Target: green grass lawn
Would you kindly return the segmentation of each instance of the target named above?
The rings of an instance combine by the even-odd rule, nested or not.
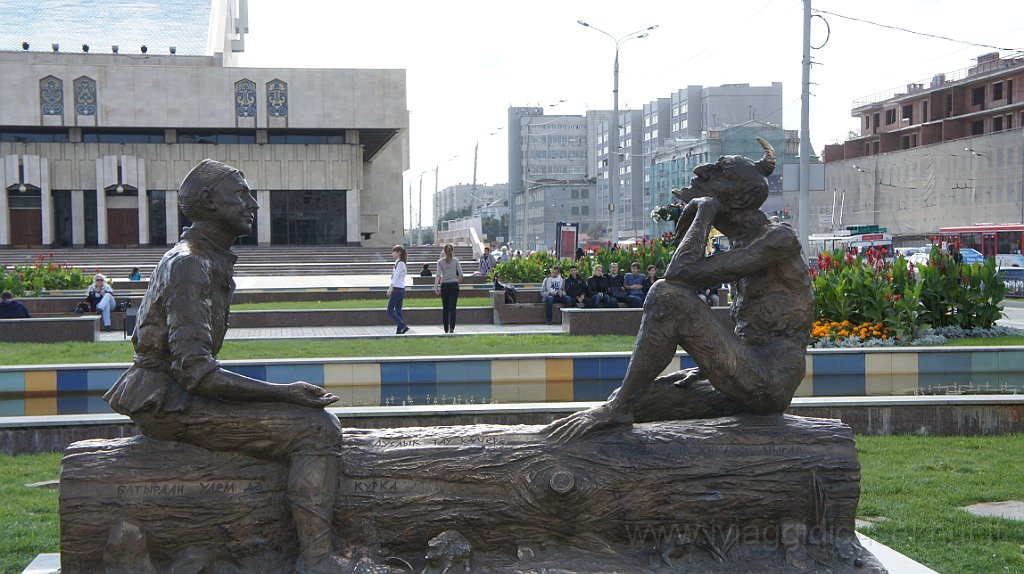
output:
[[[326,301],[290,301],[257,303],[235,304],[231,306],[232,311],[249,310],[312,310],[335,309],[387,309],[388,299],[365,299]],[[425,298],[404,298],[403,308],[416,308],[441,307],[440,297],[429,297]],[[459,296],[458,307],[492,307],[491,297],[478,296]]]
[[[1021,462],[1024,458],[1024,434],[998,437],[857,437],[857,443],[862,465],[862,496],[858,514],[861,518],[882,517],[886,519],[863,531],[867,535],[942,573],[1024,573],[1024,523],[995,518],[979,518],[958,509],[973,503],[1024,499],[1024,482],[1021,471]]]
[[[489,335],[450,337],[411,337],[407,338],[304,340],[226,341],[220,355],[221,360],[335,358],[390,356],[451,356],[542,353],[557,352],[577,353],[600,352],[631,352],[636,338],[628,336],[574,336],[555,334],[525,334],[521,335]],[[0,354],[0,365],[78,364],[91,363],[127,363],[132,361],[133,350],[129,340],[110,343],[94,343],[72,342],[47,344],[25,343],[4,343],[4,353]],[[1024,337],[999,337],[950,341],[946,345],[986,345],[1001,346],[1024,345]]]
[[[25,488],[25,484],[57,479],[59,475],[60,452],[39,455],[25,455],[14,457],[0,455],[0,557],[0,574],[19,574],[37,554],[59,552],[58,489],[38,488]]]
[[[862,518],[886,518],[863,533],[944,574],[1024,573],[1024,557],[1020,548],[1024,540],[1024,523],[999,519],[974,517],[958,508],[976,502],[1024,499],[1024,483],[1021,479],[1020,461],[1024,459],[1024,435],[997,437],[856,437],[862,465],[862,495],[858,515]],[[24,488],[24,484],[58,478],[59,453],[16,457],[0,456],[0,547],[0,574],[19,574],[37,553],[58,551],[58,499],[56,490]]]
[[[576,353],[587,352],[631,352],[636,338],[627,336],[575,336],[552,334],[524,334],[520,335],[489,335],[444,337],[313,339],[308,340],[294,339],[251,341],[226,341],[219,356],[223,360],[246,360],[259,359],[405,356],[447,356],[517,354],[560,352]],[[75,342],[44,344],[32,343],[3,343],[4,352],[0,356],[0,365],[107,363],[127,363],[132,361],[133,350],[130,341],[112,343],[93,343]]]

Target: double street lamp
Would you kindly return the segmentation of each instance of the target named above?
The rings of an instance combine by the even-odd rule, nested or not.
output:
[[[619,186],[619,109],[618,105],[619,67],[619,55],[620,47],[629,40],[648,37],[648,32],[660,27],[657,24],[617,37],[582,20],[577,20],[580,25],[594,30],[612,39],[615,44],[615,55],[613,71],[613,115],[609,127],[609,203],[608,208],[610,213],[612,241],[618,243],[619,236],[618,214],[615,213],[619,200],[618,194]]]

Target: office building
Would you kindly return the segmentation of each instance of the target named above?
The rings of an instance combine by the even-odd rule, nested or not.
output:
[[[408,164],[408,123],[405,70],[270,68],[237,67],[237,54],[244,49],[247,31],[247,0],[176,0],[143,4],[122,0],[80,4],[41,0],[4,15],[5,25],[0,26],[0,182],[0,246],[106,247],[174,244],[186,219],[177,208],[177,187],[190,169],[205,157],[222,161],[242,169],[261,206],[253,234],[239,241],[254,244],[333,244],[389,246],[403,241],[402,173]],[[59,26],[70,20],[81,26]]]

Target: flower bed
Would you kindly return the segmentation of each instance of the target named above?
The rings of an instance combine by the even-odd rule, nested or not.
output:
[[[812,345],[821,346],[857,339],[862,342],[874,340],[906,344],[918,338],[922,329],[956,327],[964,330],[991,329],[1001,315],[1005,285],[998,275],[994,261],[991,257],[983,264],[964,265],[953,260],[952,256],[936,247],[932,249],[927,264],[915,265],[902,258],[889,259],[885,251],[872,248],[860,255],[839,251],[819,255],[816,266],[811,269],[816,308],[816,320],[812,333]]]

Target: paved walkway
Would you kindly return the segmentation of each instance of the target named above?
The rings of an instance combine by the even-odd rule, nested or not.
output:
[[[229,328],[225,340],[302,339],[329,339],[434,336],[460,336],[486,334],[518,335],[523,334],[562,334],[562,325],[527,324],[523,325],[464,324],[458,324],[455,334],[445,334],[441,325],[432,326],[410,326],[410,331],[403,335],[396,335],[394,326],[314,327],[246,328]],[[125,341],[125,335],[120,331],[99,333],[99,341],[105,342]]]

